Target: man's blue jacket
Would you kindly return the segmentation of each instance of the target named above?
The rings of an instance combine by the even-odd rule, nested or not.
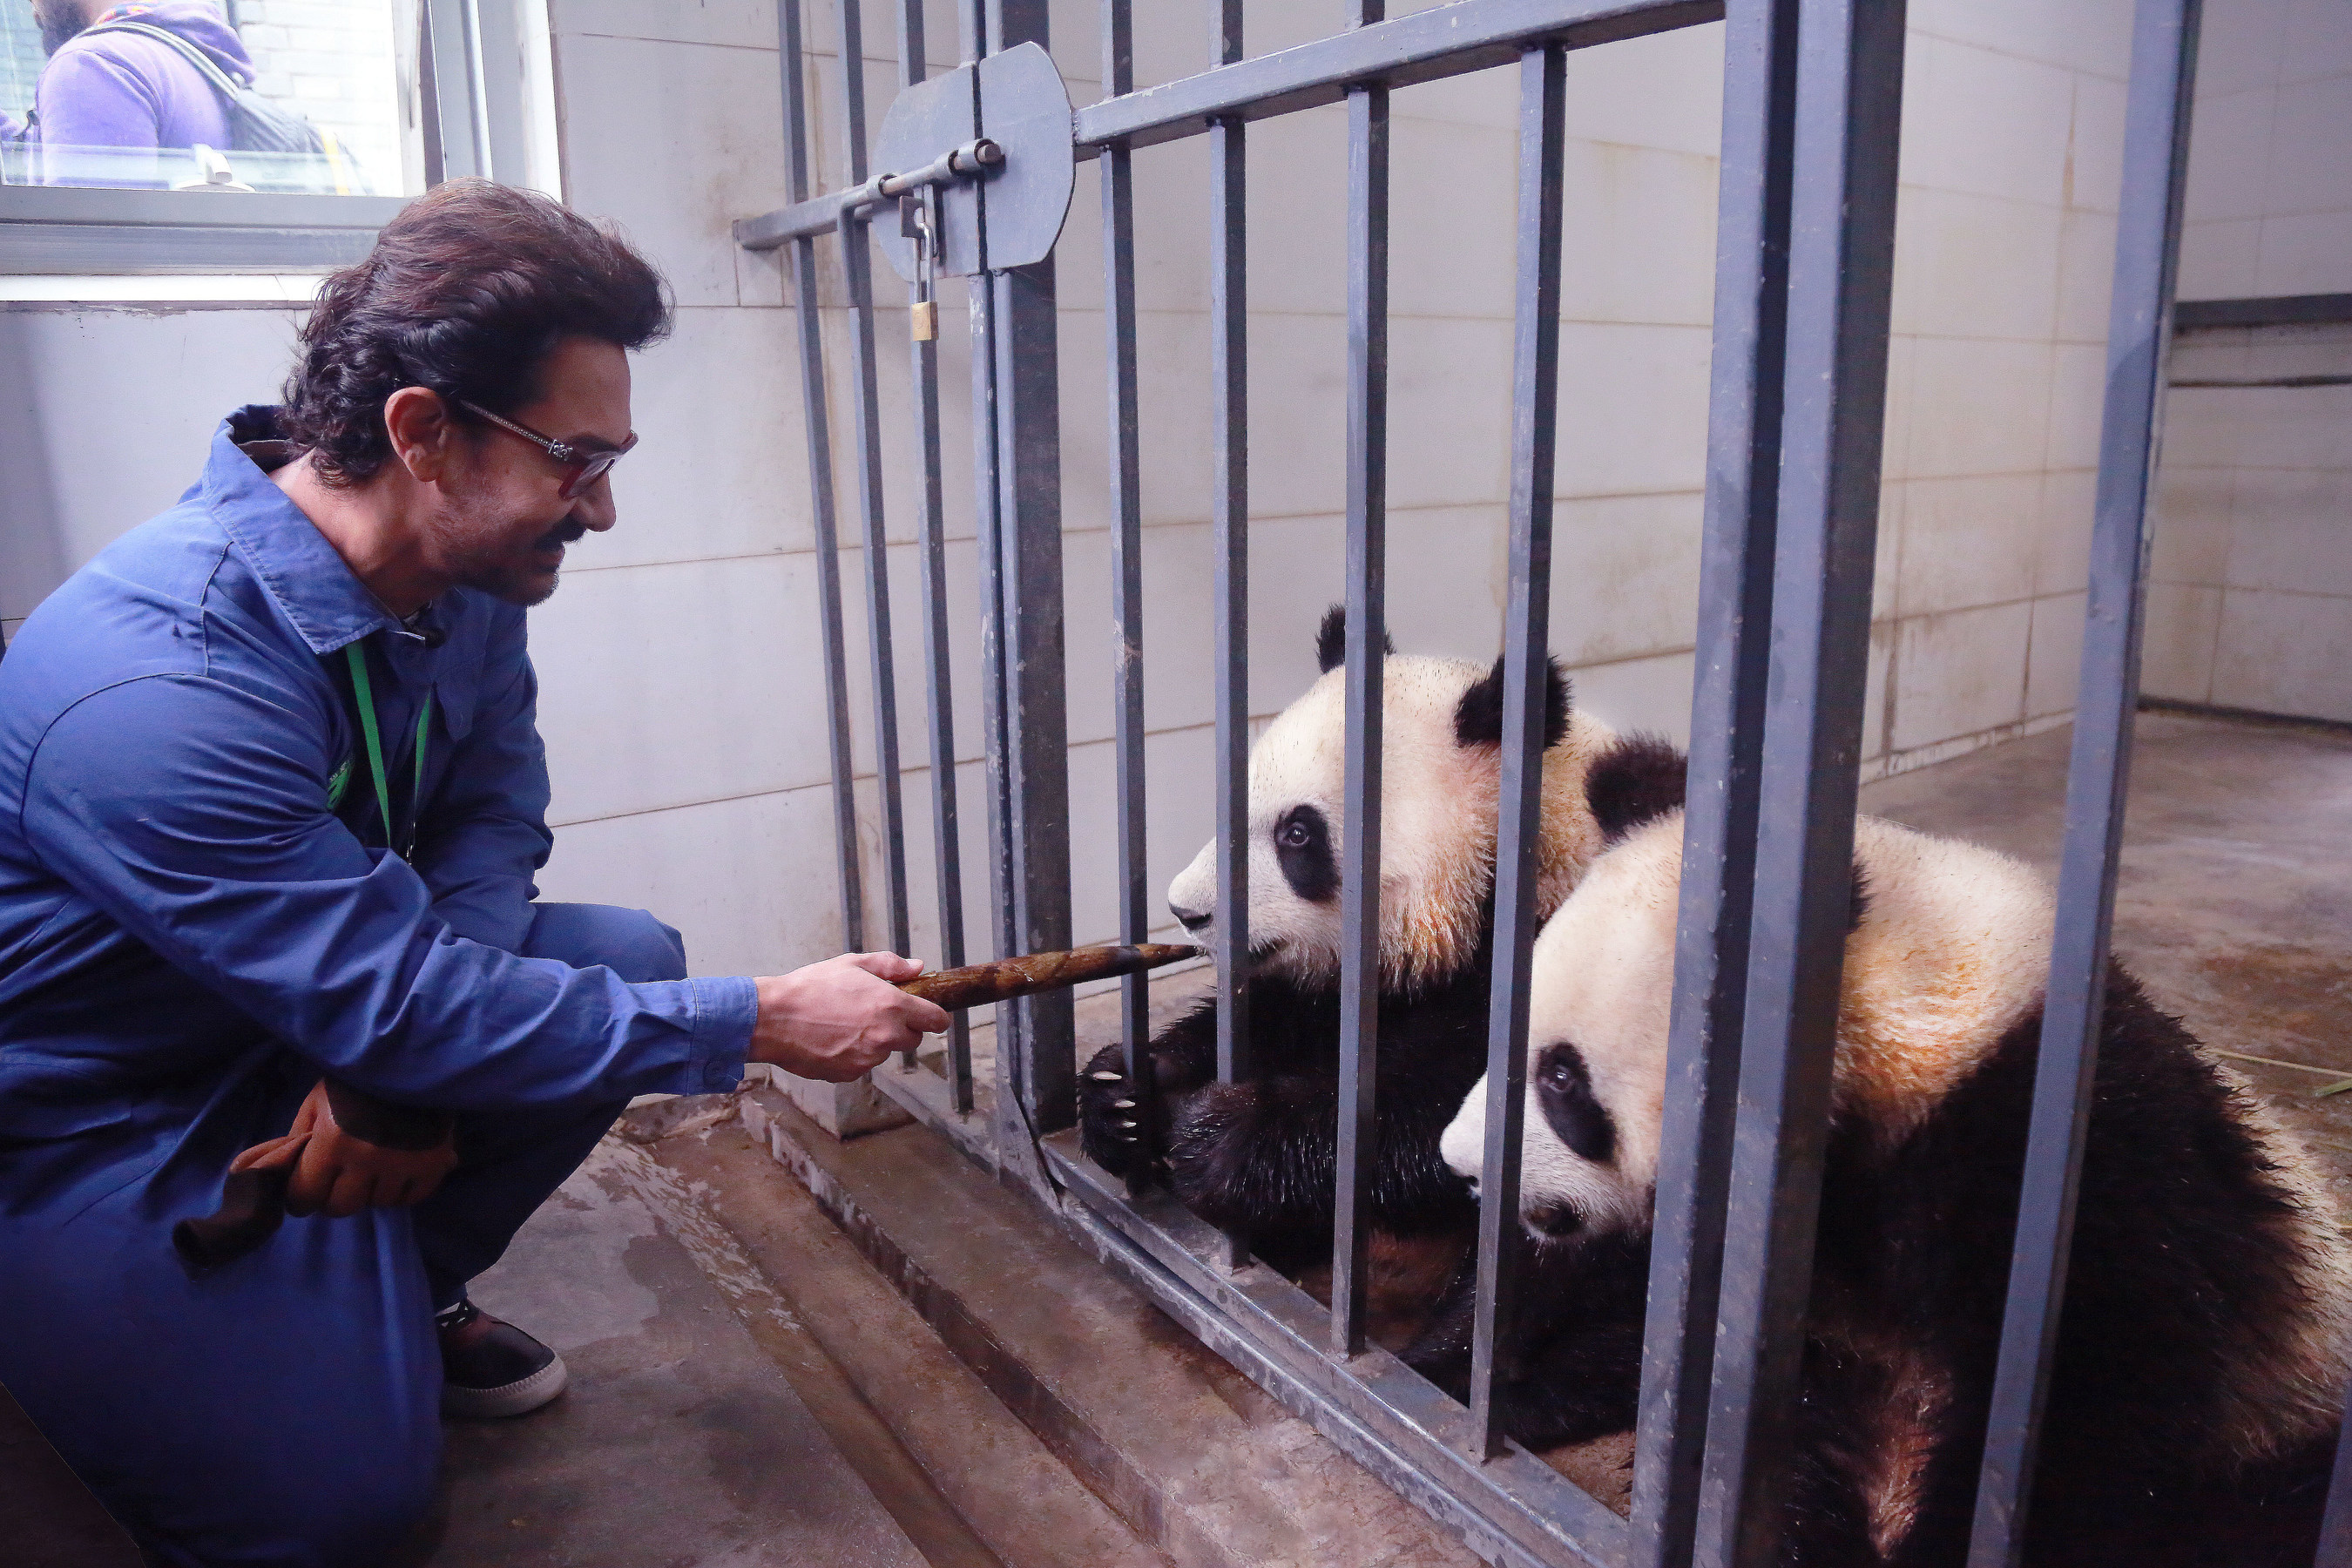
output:
[[[608,970],[516,956],[551,839],[542,820],[549,795],[521,610],[460,589],[432,605],[440,647],[407,635],[238,442],[275,436],[270,410],[247,408],[216,433],[203,479],[175,507],[121,539],[40,605],[0,661],[0,1220],[61,1226],[136,1182],[154,1223],[210,1210],[233,1152],[282,1131],[289,1094],[323,1072],[388,1101],[458,1112],[593,1106],[643,1093],[725,1090],[739,1081],[757,1004],[746,978],[625,984]],[[342,649],[365,646],[397,816],[408,819],[416,716],[429,689],[434,703],[414,867],[386,849]]]

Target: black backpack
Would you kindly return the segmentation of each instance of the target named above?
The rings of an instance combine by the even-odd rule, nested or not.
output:
[[[168,29],[136,21],[108,22],[84,30],[82,37],[103,33],[134,34],[164,43],[194,67],[221,99],[230,137],[229,151],[271,154],[262,168],[237,171],[241,182],[262,191],[339,194],[366,194],[354,159],[337,141],[301,115],[281,108],[228,75],[200,47]]]

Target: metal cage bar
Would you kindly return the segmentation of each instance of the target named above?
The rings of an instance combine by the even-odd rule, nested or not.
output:
[[[909,336],[911,390],[920,474],[920,510],[918,558],[924,614],[925,698],[931,773],[932,815],[941,967],[957,967],[965,962],[961,850],[952,700],[950,638],[948,616],[944,500],[936,340]],[[969,1019],[959,1011],[950,1016],[945,1074],[950,1107],[958,1115],[969,1114],[974,1105]],[[899,10],[899,83],[902,89],[919,84],[927,76],[925,19],[921,0],[901,0]],[[902,1069],[919,1070],[914,1052],[902,1057]]]
[[[1348,93],[1348,291],[1345,734],[1343,772],[1339,1048],[1330,1333],[1335,1354],[1357,1355],[1365,1346],[1365,1290],[1377,1151],[1375,1137],[1381,965],[1381,791],[1384,696],[1390,131],[1389,89],[1369,85]],[[1360,26],[1379,20],[1381,0],[1355,0],[1353,21]]]
[[[1248,497],[1246,265],[1246,134],[1236,119],[1211,124],[1211,363],[1215,481],[1213,500],[1216,792],[1215,821],[1217,913],[1213,948],[1219,984],[1216,1047],[1217,1081],[1234,1083],[1250,1078],[1247,757],[1249,746],[1248,652]],[[1221,65],[1240,60],[1244,45],[1242,0],[1216,0],[1214,48]],[[1249,1237],[1235,1232],[1226,1237],[1224,1263],[1236,1270],[1249,1259]]]
[[[1528,1058],[1530,955],[1536,931],[1549,687],[1549,620],[1559,373],[1559,353],[1565,153],[1566,52],[1556,47],[1527,50],[1519,66],[1519,153],[1508,594],[1505,617],[1503,721],[1496,826],[1494,957],[1487,1030],[1485,1122],[1476,1258],[1477,1279],[1466,1451],[1483,1461],[1507,1448],[1494,1398],[1498,1340],[1509,1331],[1527,1239],[1518,1220],[1520,1152]]]
[[[1731,1568],[1759,1568],[1775,1561],[1811,1274],[1843,950],[1852,906],[1852,857],[1880,471],[1905,15],[1903,0],[1808,0],[1799,13],[1787,355],[1771,615],[1772,662],[1766,700],[1750,947],[1713,1382],[1704,1458],[1696,1561]]]
[[[1120,942],[1147,942],[1150,931],[1147,844],[1140,472],[1132,153],[1118,145],[1103,151],[1100,177],[1105,270],[1105,327],[1108,376],[1114,655],[1114,738],[1118,802],[1117,868]],[[1119,1014],[1124,1064],[1134,1103],[1135,1141],[1129,1177],[1130,1191],[1140,1191],[1152,1181],[1161,1148],[1159,1097],[1148,1057],[1150,981],[1146,973],[1123,977]],[[1104,0],[1101,16],[1103,87],[1113,96],[1134,90],[1131,0]]]
[[[1732,7],[1727,18],[1706,504],[1676,950],[1631,1516],[1636,1568],[1664,1568],[1688,1561],[1696,1516],[1713,1353],[1751,910],[1779,489],[1794,121],[1797,0],[1762,0]]]
[[[994,442],[986,471],[997,496],[1003,739],[1006,748],[1006,858],[1011,897],[1008,953],[1065,948],[1071,943],[1069,805],[1064,622],[1055,262],[1051,258],[985,273],[981,284],[991,298],[985,349],[993,362]],[[1026,997],[998,1008],[998,1161],[1045,1197],[1054,1192],[1036,1148],[1039,1137],[1076,1121],[1075,1029],[1070,994],[1059,991]],[[1049,40],[1047,0],[986,0],[989,53]],[[984,239],[988,205],[985,185],[979,197]]]
[[[875,729],[876,779],[888,943],[892,952],[905,953],[912,946],[908,900],[893,642],[887,584],[887,552],[879,422],[877,356],[872,293],[871,253],[866,213],[844,208],[838,226],[850,319],[856,390],[852,404]],[[851,187],[863,183],[866,174],[866,110],[863,75],[862,5],[859,0],[835,0],[840,45],[845,179]]]
[[[828,741],[843,948],[854,952],[865,947],[864,904],[849,728],[845,651],[815,241],[806,236],[792,243],[795,326],[812,498],[812,529],[824,658]],[[780,57],[786,139],[788,191],[795,203],[807,200],[809,183],[808,106],[799,0],[779,0]]]
[[[1968,1561],[1971,1568],[2014,1568],[2023,1551],[2041,1421],[2063,1309],[2076,1197],[2104,1004],[2137,694],[2149,532],[2147,522],[2158,457],[2201,0],[2138,0],[2136,17],[2084,648],[2072,743],[2055,924],[2009,1288]]]

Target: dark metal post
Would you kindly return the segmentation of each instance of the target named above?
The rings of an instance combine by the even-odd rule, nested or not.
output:
[[[1065,684],[1055,263],[1051,259],[989,273],[991,349],[994,362],[995,447],[992,467],[996,493],[1003,662],[1002,711],[1006,751],[1006,837],[1013,947],[1014,952],[1066,948],[1071,940],[1067,751]],[[1001,1171],[1018,1171],[1036,1191],[1051,1193],[1034,1141],[1076,1121],[1074,1022],[1068,992],[1031,996],[999,1009],[997,1129]],[[1048,39],[1046,0],[987,0],[990,52]],[[984,237],[987,210],[984,187],[980,206]],[[988,105],[982,98],[981,131],[986,133]]]
[[[964,963],[964,919],[946,581],[944,510],[936,340],[910,339],[912,389],[921,475],[919,557],[924,610],[925,690],[932,780],[932,806],[941,968]],[[970,1028],[966,1014],[951,1014],[946,1073],[951,1105],[958,1113],[968,1113],[973,1106]],[[900,86],[917,85],[927,77],[925,24],[921,0],[900,0]],[[908,1052],[901,1065],[913,1071],[916,1057]]]
[[[1352,1356],[1364,1349],[1364,1291],[1374,1170],[1380,981],[1381,812],[1385,646],[1385,510],[1388,320],[1389,89],[1369,85],[1349,92],[1349,285],[1346,732],[1343,776],[1341,988],[1339,1101],[1330,1343],[1335,1353]],[[1381,0],[1353,0],[1349,23],[1357,27],[1381,19]]]
[[[857,475],[876,729],[877,790],[890,949],[903,954],[911,947],[890,609],[870,249],[866,218],[845,212],[838,227],[849,304],[857,387],[853,405],[853,434],[858,455]],[[837,0],[836,12],[843,67],[843,106],[846,185],[855,186],[866,178],[866,101],[863,75],[862,6],[860,0]]]
[[[1843,952],[1851,910],[1852,853],[1879,487],[1905,17],[1903,0],[1808,0],[1800,12],[1785,400],[1752,930],[1713,1385],[1701,1489],[1696,1561],[1711,1568],[1759,1568],[1776,1561],[1811,1274]]]
[[[1494,965],[1490,992],[1483,1158],[1467,1449],[1480,1460],[1506,1451],[1493,1395],[1498,1339],[1509,1332],[1526,1238],[1518,1221],[1520,1152],[1527,1065],[1530,952],[1536,931],[1549,675],[1549,619],[1558,403],[1566,51],[1555,47],[1527,50],[1520,61],[1518,228],[1508,599],[1505,625],[1505,674],[1496,859]]]
[[[2023,1551],[2040,1423],[2063,1307],[2081,1159],[2096,1060],[2137,695],[2148,532],[2146,525],[2158,453],[2201,0],[2140,0],[2137,10],[2084,641],[2073,739],[2056,921],[2011,1277],[1969,1558],[1969,1568],[2014,1568]]]
[[[1728,8],[1707,479],[1676,960],[1631,1515],[1635,1568],[1666,1568],[1689,1561],[1704,1448],[1752,906],[1778,495],[1799,0],[1749,0]]]
[[[1118,808],[1118,866],[1120,941],[1144,942],[1150,931],[1145,798],[1146,776],[1142,631],[1142,552],[1132,154],[1126,146],[1112,146],[1101,157],[1101,195],[1105,267],[1105,330],[1108,378],[1113,622],[1118,645],[1113,670]],[[1146,1052],[1149,1036],[1149,975],[1136,973],[1121,980],[1121,1035],[1128,1081],[1134,1088],[1136,1143],[1128,1185],[1132,1194],[1150,1185],[1160,1152],[1160,1109]],[[1108,97],[1131,92],[1134,86],[1131,0],[1104,0],[1101,11],[1103,89]]]
[[[1212,247],[1211,343],[1216,484],[1213,503],[1214,543],[1215,743],[1218,760],[1215,960],[1218,972],[1217,1077],[1225,1083],[1250,1078],[1248,953],[1248,506],[1245,129],[1240,119],[1216,121],[1210,128]],[[1215,52],[1220,65],[1242,58],[1242,0],[1219,0]],[[1226,1238],[1224,1263],[1236,1270],[1248,1261],[1248,1237],[1236,1232]]]
[[[793,241],[795,321],[813,504],[814,566],[817,580],[824,675],[837,870],[844,951],[862,950],[866,942],[846,685],[845,641],[814,238]],[[809,198],[808,110],[799,0],[779,0],[780,59],[784,107],[789,194],[795,204]]]

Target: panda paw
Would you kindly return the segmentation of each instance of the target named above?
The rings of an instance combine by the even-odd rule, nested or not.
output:
[[[1087,1158],[1112,1174],[1128,1175],[1138,1156],[1140,1123],[1139,1100],[1124,1068],[1123,1049],[1114,1045],[1098,1053],[1081,1072],[1079,1085],[1079,1116],[1082,1148]]]

